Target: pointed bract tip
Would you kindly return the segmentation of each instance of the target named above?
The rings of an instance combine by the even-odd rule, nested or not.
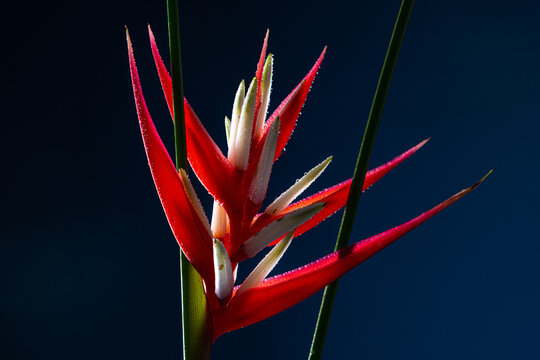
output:
[[[426,139],[425,139],[412,148],[413,152],[415,152],[425,145],[429,140],[430,142],[431,137]]]
[[[233,147],[234,147],[231,161],[234,167],[241,170],[246,170],[248,163],[250,151],[250,145],[252,137],[252,131],[256,104],[257,86],[257,78],[254,76],[245,95],[236,131],[232,131],[234,139]],[[234,122],[235,118],[230,120]]]
[[[131,62],[133,62],[133,64],[131,65],[135,66],[135,64],[134,53],[130,35],[130,34],[128,29],[126,25],[126,38],[128,49],[128,54]]]
[[[269,34],[269,28],[267,28],[263,42],[263,49],[266,50],[266,47],[268,42]]]
[[[474,184],[470,187],[471,190],[475,188],[483,182],[496,168],[496,167],[492,169],[486,174],[486,175]]]
[[[333,156],[330,156],[317,165],[306,173],[305,173],[303,177],[298,180],[288,189],[284,192],[269,205],[265,211],[268,215],[275,215],[282,212],[303,192],[320,176],[332,160]]]
[[[245,291],[260,285],[280,260],[290,244],[294,236],[294,229],[285,235],[283,239],[279,241],[261,261],[244,281],[237,291],[235,296],[240,294]]]
[[[260,137],[264,124],[268,108],[270,96],[272,80],[273,72],[273,57],[271,53],[266,58],[260,78],[261,84],[260,82],[259,96],[258,100],[259,102],[259,106],[255,128],[255,135],[257,139]]]
[[[240,118],[242,109],[245,99],[245,82],[243,78],[239,84],[237,90],[235,94],[231,117],[231,121],[230,134],[228,137],[228,146],[229,148],[228,153],[228,157],[231,162],[234,162],[235,155],[236,151],[235,146],[239,123]]]
[[[264,66],[263,71],[263,73],[273,65],[273,53],[272,55],[271,53],[267,55]]]
[[[462,190],[448,199],[444,202],[441,204],[450,204],[456,201],[472,191],[482,183],[495,169],[491,169],[486,175],[471,186],[467,188]]]
[[[213,206],[211,226],[211,230],[213,234],[214,238],[220,239],[224,239],[227,233],[228,223],[229,223],[227,214],[224,208],[215,200],[214,201]]]

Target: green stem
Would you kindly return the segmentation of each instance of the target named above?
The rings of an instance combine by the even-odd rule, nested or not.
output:
[[[376,136],[394,70],[415,0],[403,0],[400,9],[394,28],[377,86],[358,156],[347,202],[340,227],[335,247],[336,251],[348,245],[352,230],[358,205]],[[317,360],[321,359],[332,310],[338,287],[338,280],[325,288],[308,360]]]
[[[207,305],[201,278],[181,250],[180,252],[181,293],[182,303],[183,356],[185,360],[199,360],[210,359],[211,335]],[[183,84],[178,4],[178,0],[167,0],[167,8],[172,81],[175,146],[175,156],[177,168],[187,170],[188,165],[186,143]]]
[[[183,83],[180,36],[178,5],[178,0],[167,0],[168,29],[169,35],[169,43],[171,66],[171,71],[173,98],[174,129],[175,141],[175,150],[177,167],[186,170],[188,166],[187,157],[185,126],[184,99]]]

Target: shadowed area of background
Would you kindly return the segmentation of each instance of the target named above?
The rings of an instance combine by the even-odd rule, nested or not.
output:
[[[353,236],[356,241],[406,221],[481,178],[492,167],[499,166],[495,173],[473,193],[345,276],[341,283],[325,350],[326,359],[539,359],[538,341],[540,317],[538,213],[538,101],[540,94],[538,23],[539,4],[534,1],[460,1],[444,2],[417,1],[395,73],[370,166],[377,166],[429,136],[433,138],[424,148],[363,195]],[[145,24],[150,23],[168,64],[165,2],[99,1],[87,2],[9,2],[0,14],[2,31],[1,97],[2,225],[0,232],[0,359],[177,359],[181,358],[178,252],[153,186],[140,137],[129,77],[124,25],[130,28],[145,96],[159,131],[172,152],[172,128],[150,53]],[[306,195],[350,177],[399,4],[398,0],[346,2],[338,1],[210,2],[182,1],[181,10],[185,93],[215,141],[225,150],[223,117],[230,114],[237,84],[253,76],[266,28],[270,28],[269,52],[275,54],[274,83],[270,109],[274,109],[310,68],[325,45],[329,48],[290,143],[273,170],[268,196],[270,201],[321,160],[334,154],[332,164]],[[217,339],[212,359],[301,359],[307,356],[320,299],[320,293],[280,315]],[[294,241],[276,271],[290,270],[332,251],[341,213]],[[203,205],[210,214],[211,200],[199,185]],[[240,268],[243,277],[251,268]]]

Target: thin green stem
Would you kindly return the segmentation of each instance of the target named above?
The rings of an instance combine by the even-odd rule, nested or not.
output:
[[[393,31],[374,97],[357,160],[350,190],[335,246],[336,251],[348,245],[352,230],[358,205],[360,199],[369,162],[392,77],[414,3],[414,0],[403,0]],[[321,359],[332,310],[338,287],[338,280],[325,288],[308,360],[317,360]]]
[[[182,308],[183,356],[184,360],[200,360],[209,359],[211,343],[211,334],[206,299],[200,276],[180,250],[180,265]],[[175,156],[177,168],[187,170],[188,165],[186,143],[183,84],[178,4],[178,0],[167,0],[167,7],[170,55],[171,61],[171,70],[173,97],[173,108],[175,143]]]
[[[180,36],[179,16],[178,7],[178,0],[167,0],[168,29],[169,35],[169,44],[171,64],[171,71],[173,98],[173,109],[175,124],[174,128],[176,161],[177,167],[186,170],[188,166],[187,157],[185,125],[184,101],[183,81]]]

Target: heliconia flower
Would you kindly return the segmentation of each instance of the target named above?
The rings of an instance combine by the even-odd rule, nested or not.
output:
[[[164,210],[174,235],[186,256],[202,277],[209,306],[214,339],[225,333],[268,318],[298,303],[317,292],[371,256],[447,207],[474,189],[483,179],[408,222],[361,241],[294,270],[269,278],[267,276],[295,238],[312,228],[343,207],[346,203],[351,183],[350,179],[295,202],[296,198],[321,174],[331,161],[331,156],[314,167],[280,196],[261,212],[261,206],[266,195],[273,164],[279,157],[294,129],[298,117],[325,54],[326,47],[309,72],[272,113],[267,117],[272,81],[273,55],[266,57],[267,33],[255,75],[248,85],[242,80],[235,95],[231,115],[225,119],[228,149],[226,157],[214,142],[189,104],[184,100],[187,151],[190,164],[197,177],[214,199],[211,222],[207,218],[186,172],[177,171],[154,126],[144,99],[129,34],[127,38],[132,84],[142,136],[151,172]],[[429,140],[425,140],[388,162],[366,173],[363,191],[369,187],[413,154]],[[155,39],[149,27],[151,48],[167,103],[172,116],[172,89],[170,76],[159,54]],[[245,280],[235,287],[237,266],[242,260],[253,257],[271,245],[271,250]]]

